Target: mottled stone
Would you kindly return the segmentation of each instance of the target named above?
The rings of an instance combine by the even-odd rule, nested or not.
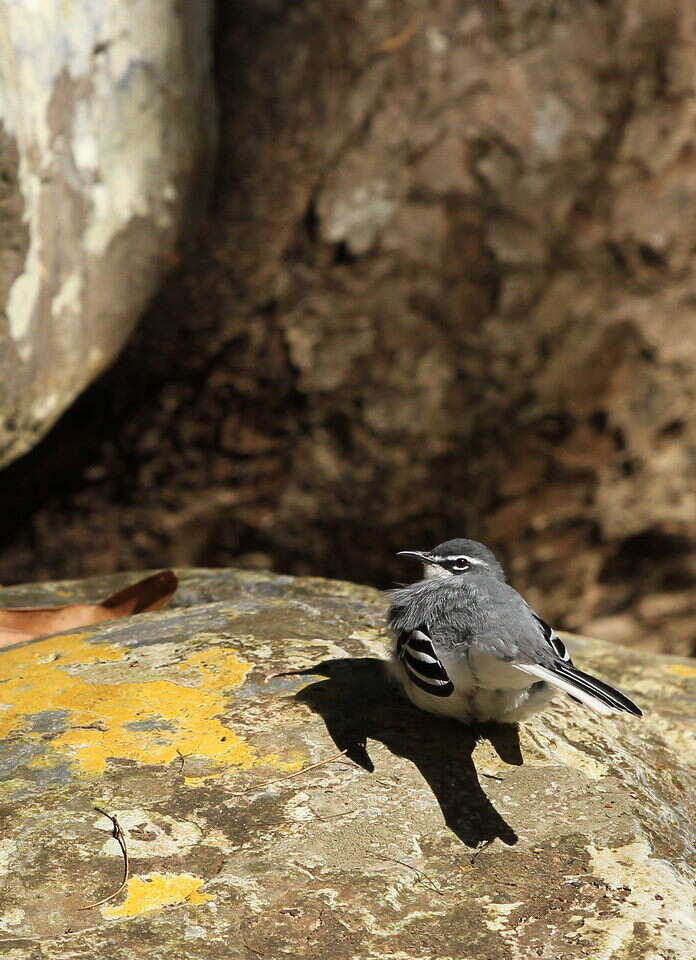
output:
[[[384,598],[374,591],[344,583],[230,571],[186,571],[173,608],[30,643],[0,654],[0,735],[5,779],[0,784],[0,941],[4,958],[112,960],[142,955],[208,959],[265,957],[517,960],[521,957],[692,960],[696,931],[692,905],[695,801],[693,724],[696,713],[696,667],[688,660],[643,655],[578,637],[568,638],[578,662],[620,684],[646,708],[644,720],[601,719],[564,699],[523,727],[470,729],[420,713],[389,690],[382,671]],[[0,604],[95,599],[131,578],[120,576],[85,582],[9,588],[0,592]],[[122,875],[121,855],[108,820],[92,810],[95,803],[119,817],[131,856],[131,877],[126,890],[109,903],[83,910],[117,888]],[[347,757],[281,780],[342,750]]]
[[[155,564],[220,566],[249,554],[266,554],[275,567],[385,583],[402,575],[393,553],[466,534],[489,543],[515,566],[516,585],[539,593],[547,620],[584,633],[599,616],[628,615],[627,639],[674,653],[696,652],[696,258],[696,100],[693,93],[696,34],[695,0],[495,0],[354,0],[221,3],[216,21],[216,79],[221,111],[219,177],[199,249],[157,299],[119,366],[34,457],[0,479],[3,504],[58,470],[62,486],[16,504],[24,522],[6,524],[0,543],[0,580],[76,576]],[[673,593],[686,619],[645,617],[632,607],[635,597]],[[66,447],[81,451],[79,468],[65,469]]]
[[[0,262],[0,464],[19,456],[36,442],[87,384],[114,359],[165,272],[173,266],[183,224],[204,207],[204,184],[212,150],[214,115],[210,65],[211,1],[183,4],[170,0],[79,0],[68,4],[47,0],[37,4],[18,0],[0,7]]]

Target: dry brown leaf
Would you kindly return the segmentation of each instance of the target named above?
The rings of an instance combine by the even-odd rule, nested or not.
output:
[[[167,570],[155,574],[119,591],[97,604],[72,604],[50,607],[0,609],[0,648],[8,647],[18,643],[44,636],[158,609],[169,601],[177,589],[178,579],[172,570]]]

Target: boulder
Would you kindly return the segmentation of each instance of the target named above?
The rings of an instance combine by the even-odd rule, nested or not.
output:
[[[0,9],[0,283],[0,465],[31,448],[81,390],[107,366],[124,343],[163,274],[176,262],[176,247],[184,217],[205,204],[201,189],[213,141],[214,120],[210,65],[210,1],[179,5],[172,0],[79,0],[70,4],[20,2]]]
[[[692,92],[696,42],[693,0],[616,0],[612,2],[356,0],[217,3],[216,82],[220,105],[220,173],[199,249],[156,299],[121,360],[31,459],[0,476],[0,502],[24,495],[0,526],[0,581],[81,577],[125,567],[246,565],[259,560],[296,574],[313,573],[381,584],[400,575],[394,552],[468,535],[496,547],[527,596],[563,627],[681,655],[696,653],[696,589],[696,311],[696,102]]]
[[[337,582],[245,572],[185,571],[173,608],[37,641],[0,654],[0,819],[0,940],[5,958],[117,960],[141,956],[202,958],[304,957],[496,960],[598,958],[693,960],[696,937],[692,877],[696,807],[693,726],[696,709],[696,666],[685,658],[649,656],[576,636],[568,640],[579,663],[621,685],[645,707],[645,719],[601,719],[562,697],[543,715],[519,727],[468,728],[421,713],[390,691],[383,677],[385,599],[373,590]],[[0,604],[23,605],[97,599],[127,582],[124,577],[3,589]],[[111,823],[94,805],[119,819],[131,863],[127,889],[98,906],[88,906],[119,889],[124,863]]]

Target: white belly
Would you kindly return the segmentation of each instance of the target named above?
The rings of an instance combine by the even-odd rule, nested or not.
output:
[[[504,661],[485,654],[468,658],[455,654],[441,654],[440,658],[454,686],[454,692],[446,697],[434,696],[413,683],[399,659],[393,655],[388,671],[414,705],[430,713],[451,717],[466,723],[492,721],[513,723],[526,718],[544,708],[555,693],[547,684],[530,682],[531,678]]]

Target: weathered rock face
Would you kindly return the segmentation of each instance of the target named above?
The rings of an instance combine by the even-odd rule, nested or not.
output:
[[[191,193],[200,211],[214,128],[210,62],[210,1],[179,5],[172,0],[81,0],[67,5],[50,1],[38,4],[18,2],[3,5],[0,15],[0,397],[0,465],[28,450],[90,381],[109,364],[126,339],[158,282],[174,261],[183,215],[192,213]]]
[[[693,878],[696,811],[694,724],[696,669],[686,660],[653,657],[571,637],[577,661],[623,685],[647,710],[643,721],[603,720],[561,698],[546,714],[520,727],[471,730],[420,713],[388,691],[382,672],[384,602],[375,592],[341,583],[227,571],[185,573],[175,609],[40,641],[0,654],[1,872],[0,943],[11,960],[185,956],[205,960],[254,957],[433,958],[592,960],[693,960],[696,937]],[[45,603],[102,596],[124,578],[1,590],[0,603]],[[131,857],[131,880],[117,899],[85,911],[81,908],[118,888],[123,864],[109,821],[92,811],[95,803],[119,817]],[[342,749],[349,756],[272,784]]]
[[[218,565],[246,552],[264,552],[283,568],[379,582],[399,575],[392,554],[457,535],[475,536],[507,551],[517,582],[555,623],[682,653],[694,650],[696,383],[694,108],[695,13],[692,0],[630,0],[582,4],[511,0],[296,3],[220,4],[218,82],[222,110],[221,159],[215,204],[199,254],[150,312],[122,363],[57,439],[53,458],[38,454],[32,472],[7,477],[2,502],[59,472],[69,491],[58,499],[53,481],[27,524],[26,493],[0,555],[0,579],[72,575],[168,562]]]

